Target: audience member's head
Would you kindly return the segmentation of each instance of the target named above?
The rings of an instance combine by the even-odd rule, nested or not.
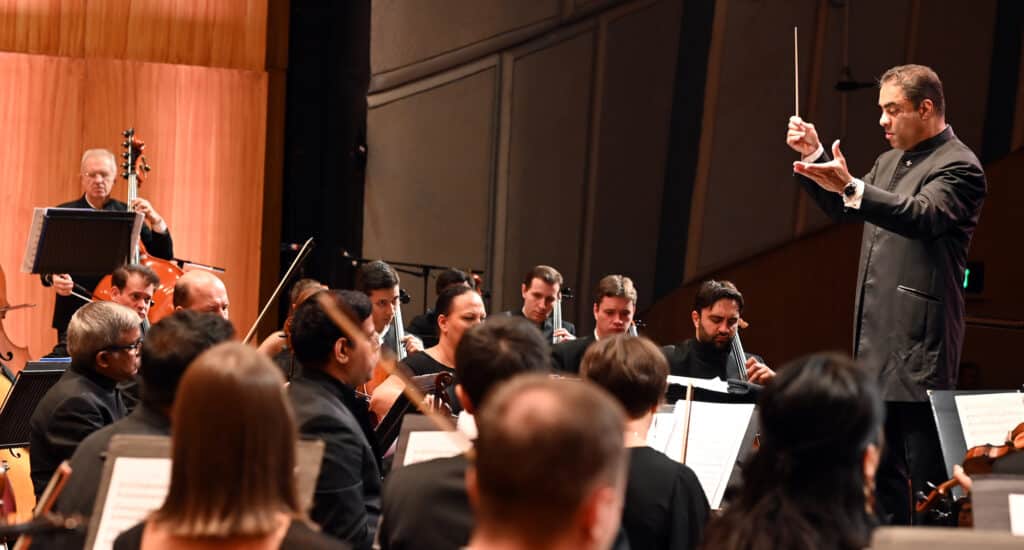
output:
[[[222,343],[200,354],[182,377],[172,413],[172,471],[169,491],[163,505],[151,517],[158,528],[174,536],[209,540],[267,536],[292,518],[303,517],[295,487],[295,454],[297,434],[293,413],[283,390],[284,380],[278,368],[267,358],[254,349],[239,343]]]
[[[842,355],[820,354],[799,359],[781,368],[773,383],[765,387],[759,402],[760,446],[744,469],[744,485],[738,498],[720,519],[711,523],[706,540],[708,548],[750,548],[755,541],[767,548],[820,548],[859,549],[868,546],[873,522],[872,515],[875,473],[879,460],[884,410],[877,386],[867,370]]]
[[[549,347],[536,328],[523,318],[499,316],[467,330],[456,348],[455,367],[458,383],[456,393],[464,409],[471,413],[481,407],[492,388],[519,374],[527,372],[547,372],[551,371]]]
[[[486,317],[486,312],[481,296],[474,290],[465,286],[458,285],[447,288],[438,295],[436,302],[435,310],[438,315],[438,324],[440,343],[451,346],[453,350],[458,344],[464,332],[471,327],[483,322]]]
[[[654,411],[663,400],[667,389],[668,365],[664,354],[653,342],[643,337],[634,338],[620,335],[597,341],[587,349],[581,362],[581,376],[603,388],[619,401],[631,419],[640,418]]]
[[[476,416],[479,434],[475,447],[476,459],[467,474],[467,489],[476,510],[477,525],[470,546],[488,547],[497,544],[512,544],[522,547],[549,548],[558,545],[575,548],[607,548],[617,532],[621,517],[628,456],[623,443],[624,415],[619,405],[599,388],[576,380],[556,379],[541,375],[525,375],[516,378],[496,389]]]
[[[137,371],[139,365],[138,350],[141,345],[141,320],[137,312],[117,303],[106,301],[97,301],[85,305],[78,309],[72,317],[68,327],[68,352],[74,364],[97,372],[109,378],[120,381],[131,379]]]
[[[291,325],[291,342],[295,356],[304,368],[324,371],[352,386],[364,383],[369,380],[373,368],[379,359],[379,337],[374,327],[370,300],[363,292],[345,290],[328,290],[316,294],[303,302],[296,308]],[[320,296],[327,296],[350,321],[363,331],[358,335],[349,335],[337,326],[319,304]]]
[[[229,320],[229,299],[225,285],[218,277],[209,271],[201,270],[188,271],[178,279],[175,285],[172,299],[175,310],[186,309],[201,312],[216,313]]]
[[[235,331],[231,323],[216,313],[203,313],[187,310],[180,310],[161,320],[148,331],[142,347],[139,373],[142,383],[142,398],[145,403],[160,410],[168,410],[174,401],[179,381],[190,363],[201,353],[211,347],[234,337]]]

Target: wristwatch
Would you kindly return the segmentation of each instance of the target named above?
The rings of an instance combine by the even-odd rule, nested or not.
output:
[[[852,198],[856,193],[857,189],[856,180],[851,180],[842,190],[843,195],[848,198]]]

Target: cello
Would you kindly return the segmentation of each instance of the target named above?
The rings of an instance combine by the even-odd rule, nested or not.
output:
[[[132,251],[130,263],[144,265],[152,269],[160,279],[160,284],[153,297],[153,302],[148,314],[149,322],[155,323],[173,312],[173,291],[175,283],[183,274],[183,270],[174,262],[148,255],[143,244],[139,242],[137,247]],[[128,206],[130,209],[138,197],[138,189],[144,181],[147,174],[151,169],[142,153],[146,144],[137,137],[133,128],[128,128],[121,133],[126,138],[122,144],[124,161],[121,166],[125,170],[121,175],[128,183]],[[99,300],[111,300],[112,277],[108,275],[102,279],[93,292],[93,298]]]
[[[30,519],[35,503],[34,489],[31,481],[30,472],[29,451],[23,448],[0,449],[0,522],[15,522]],[[7,312],[28,307],[34,307],[34,304],[9,305],[6,295],[6,277],[0,265],[0,359],[4,372],[0,376],[0,395],[4,395],[4,402],[13,384],[13,374],[21,371],[30,359],[28,347],[18,346],[11,341],[6,333],[3,322]]]

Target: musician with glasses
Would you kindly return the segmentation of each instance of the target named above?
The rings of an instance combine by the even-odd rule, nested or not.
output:
[[[705,379],[719,378],[723,380],[740,378],[738,367],[730,368],[730,357],[744,305],[744,298],[734,284],[728,281],[707,280],[699,286],[691,316],[695,329],[695,337],[676,345],[663,347],[663,351],[669,363],[670,374]],[[765,384],[776,375],[758,356],[744,353],[744,363],[746,378],[755,384]]]
[[[126,307],[112,302],[93,302],[82,307],[73,315],[68,327],[68,349],[71,354],[71,364],[55,385],[48,390],[37,406],[30,420],[31,475],[37,497],[41,494],[53,473],[62,461],[71,457],[80,442],[91,433],[124,417],[128,413],[117,383],[134,378],[139,366],[139,350],[142,343],[141,321],[137,313]]]
[[[59,208],[74,208],[124,212],[130,210],[144,214],[146,222],[141,229],[140,238],[149,255],[169,260],[174,257],[173,244],[167,223],[147,199],[138,198],[130,205],[110,197],[118,174],[117,162],[113,153],[105,149],[89,149],[82,155],[80,177],[83,193],[79,199],[58,205]],[[58,342],[50,355],[61,356],[67,355],[66,348],[68,323],[76,310],[86,303],[83,299],[73,296],[71,292],[82,293],[76,286],[91,293],[102,278],[94,275],[64,274],[47,274],[42,276],[43,286],[53,286],[56,296],[52,324],[58,335]]]

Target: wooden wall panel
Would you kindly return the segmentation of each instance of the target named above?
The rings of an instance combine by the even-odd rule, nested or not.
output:
[[[194,0],[0,0],[0,50],[75,57],[95,57],[258,70],[264,68],[267,18],[267,0],[234,0],[198,2]]]
[[[81,196],[77,174],[80,155],[85,148],[104,147],[118,151],[121,130],[131,123],[145,140],[153,175],[140,189],[140,195],[151,200],[170,225],[178,257],[227,268],[224,278],[232,301],[232,319],[238,329],[245,332],[257,313],[262,207],[267,80],[266,73],[113,60],[60,58],[0,53],[0,74],[6,75],[0,95],[0,123],[18,146],[0,149],[0,159],[10,170],[12,184],[0,191],[5,210],[0,229],[6,237],[0,245],[0,261],[8,276],[8,300],[34,302],[40,306],[26,315],[11,314],[6,324],[15,342],[28,342],[36,357],[48,351],[55,337],[49,328],[53,299],[51,290],[42,288],[35,277],[18,273],[33,207],[54,205]],[[127,192],[123,181],[116,185],[112,196],[124,201]]]

